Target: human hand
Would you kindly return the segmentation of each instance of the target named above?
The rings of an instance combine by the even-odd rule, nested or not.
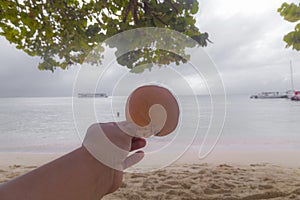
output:
[[[144,151],[138,151],[128,156],[130,152],[143,148],[146,144],[146,140],[141,138],[133,137],[124,132],[132,131],[136,130],[133,124],[129,122],[112,122],[110,123],[97,123],[92,125],[88,128],[86,136],[84,140],[83,145],[93,157],[97,159],[102,164],[106,166],[106,171],[101,173],[111,174],[111,176],[107,177],[105,182],[111,186],[107,189],[107,193],[111,193],[118,189],[122,182],[123,176],[123,170],[137,163],[143,159],[144,155]]]

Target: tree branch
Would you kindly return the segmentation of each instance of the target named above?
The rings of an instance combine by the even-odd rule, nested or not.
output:
[[[177,15],[179,13],[178,10],[171,1],[172,0],[166,0],[166,2],[168,2],[175,11]]]

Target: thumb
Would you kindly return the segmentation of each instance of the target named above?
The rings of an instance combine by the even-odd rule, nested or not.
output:
[[[127,157],[123,163],[123,169],[126,169],[136,164],[141,161],[144,157],[144,153],[143,151],[140,151],[136,152],[128,157]]]

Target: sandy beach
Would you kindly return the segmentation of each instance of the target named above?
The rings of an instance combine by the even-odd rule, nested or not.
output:
[[[268,164],[257,164],[234,166],[225,164],[215,165],[205,163],[203,164],[190,164],[173,166],[156,172],[144,174],[126,174],[123,186],[117,192],[106,197],[105,199],[131,199],[135,200],[142,199],[200,199],[206,200],[211,199],[241,199],[245,200],[256,199],[300,199],[300,168],[292,168],[284,167]]]
[[[119,199],[129,199],[133,200],[138,199],[207,199],[242,199],[246,200],[255,199],[300,199],[300,165],[294,162],[286,162],[285,165],[263,162],[252,163],[238,162],[237,155],[234,163],[232,159],[226,163],[221,160],[217,162],[216,158],[224,158],[224,154],[219,157],[215,155],[210,157],[209,162],[197,161],[197,163],[182,161],[160,170],[146,173],[129,173],[125,174],[123,185],[118,191],[105,197],[106,200]],[[60,156],[60,154],[41,154],[19,153],[0,153],[0,182],[2,183],[36,168],[41,165]],[[289,159],[291,161],[296,159]]]

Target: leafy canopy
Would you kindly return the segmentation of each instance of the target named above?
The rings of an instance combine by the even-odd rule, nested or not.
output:
[[[202,34],[196,26],[195,14],[198,12],[198,0],[88,0],[3,0],[0,3],[0,34],[5,37],[8,41],[16,45],[17,48],[22,50],[31,56],[38,56],[42,58],[42,62],[37,66],[42,70],[54,70],[58,67],[65,69],[75,64],[81,64],[84,62],[94,62],[86,57],[91,52],[99,58],[101,58],[101,47],[98,52],[93,49],[106,39],[114,35],[127,30],[143,27],[156,27],[167,28],[178,31],[195,39],[200,46],[207,46],[208,36],[207,32]],[[184,59],[171,53],[155,49],[146,48],[129,53],[118,59],[119,64],[131,68],[147,62],[164,64],[185,62]]]
[[[281,7],[281,8],[278,9],[278,11],[282,17],[283,16],[285,20],[286,20],[293,23],[300,21],[300,3],[297,5],[293,3],[289,4],[287,3],[283,3]],[[298,51],[300,50],[300,23],[296,23],[298,24],[296,25],[294,31],[292,31],[286,35],[284,37],[284,41],[287,43],[286,47],[291,47],[294,49]]]

